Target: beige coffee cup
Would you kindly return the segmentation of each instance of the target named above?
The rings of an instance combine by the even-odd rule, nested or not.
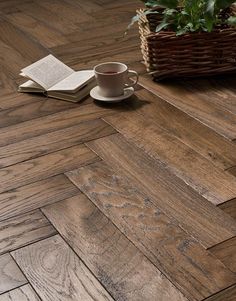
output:
[[[99,87],[99,93],[104,97],[115,97],[120,96],[124,94],[124,88],[132,87],[136,85],[138,81],[138,76],[137,72],[132,70],[128,70],[128,68],[125,64],[118,62],[105,62],[107,63],[102,63],[94,67],[94,71],[96,80]],[[128,83],[131,77],[136,77],[132,84]]]

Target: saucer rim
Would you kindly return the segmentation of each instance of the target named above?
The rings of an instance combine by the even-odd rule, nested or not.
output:
[[[95,100],[106,102],[118,102],[126,99],[130,97],[134,94],[135,91],[133,87],[128,87],[123,90],[127,90],[130,91],[128,94],[114,97],[106,97],[99,95],[99,92],[98,94],[97,92],[98,96],[99,97],[94,97],[96,96],[92,95],[93,91],[94,91],[99,88],[97,84],[93,89],[90,90],[90,96]],[[102,98],[97,98],[100,97]]]

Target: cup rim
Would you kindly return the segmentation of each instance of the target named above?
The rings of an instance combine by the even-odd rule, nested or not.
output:
[[[112,76],[112,74],[108,74],[103,72],[96,71],[96,67],[97,68],[104,65],[110,64],[123,65],[125,68],[125,70],[123,71],[116,72],[115,75],[123,73],[127,71],[128,70],[128,66],[123,63],[119,62],[109,61],[111,62],[107,62],[101,63],[95,66],[94,67],[93,69],[95,73],[102,75],[108,76]]]

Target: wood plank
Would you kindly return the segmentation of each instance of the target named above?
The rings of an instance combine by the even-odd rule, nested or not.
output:
[[[187,91],[187,84],[181,84],[181,81],[179,81],[168,83],[156,83],[151,81],[149,76],[141,76],[139,82],[142,86],[155,94],[188,114],[208,126],[221,135],[231,140],[236,139],[236,115],[226,110],[223,110],[219,105],[211,103],[206,101],[200,97],[195,95],[192,91]]]
[[[155,159],[159,160],[165,163],[168,168],[188,185],[197,191],[201,195],[214,204],[217,205],[231,199],[236,197],[236,178],[214,166],[205,158],[200,155],[193,149],[176,138],[165,130],[156,125],[145,116],[141,116],[135,112],[130,112],[126,113],[118,114],[104,119],[129,140],[133,142],[151,156]],[[236,155],[236,147],[234,152]]]
[[[0,192],[2,192],[25,185],[57,175],[83,165],[89,164],[100,159],[89,149],[83,145],[76,146],[61,150],[38,158],[25,161],[21,163],[0,169],[0,176],[1,180],[0,185]]]
[[[236,285],[235,285],[231,287],[230,287],[227,289],[222,291],[217,294],[210,297],[205,300],[206,301],[235,301],[236,297]]]
[[[112,106],[108,107],[104,106],[98,106],[92,103],[85,105],[72,109],[60,112],[32,120],[26,121],[22,123],[4,128],[0,129],[0,146],[2,146],[13,143],[40,135],[48,133],[68,127],[76,125],[84,121],[87,121],[97,119],[106,115],[125,110],[125,108],[121,106]]]
[[[36,294],[33,290],[29,284],[23,286],[1,295],[0,296],[0,301],[40,301],[39,297]]]
[[[229,201],[219,205],[219,208],[223,210],[225,213],[229,214],[232,218],[236,219],[236,199],[233,199]]]
[[[57,232],[55,230],[49,222],[43,215],[39,210],[37,210],[30,213],[24,214],[19,216],[11,218],[7,220],[0,222],[0,238],[1,236],[0,245],[0,254],[2,254],[36,241],[40,240],[53,235]]]
[[[0,147],[0,166],[3,167],[9,166],[23,161],[38,157],[44,155],[66,148],[70,147],[95,139],[106,136],[112,134],[116,132],[113,128],[101,120],[99,119],[80,123],[80,124],[53,132],[28,139],[2,147]]]
[[[234,167],[229,168],[227,171],[236,177],[236,166],[232,166]]]
[[[59,101],[55,99],[40,98],[37,102],[34,102],[26,104],[22,106],[15,107],[4,110],[0,112],[0,127],[4,127],[12,125],[23,122],[29,120],[45,116],[55,113],[67,110],[68,109],[72,109],[77,107],[76,104],[68,102],[63,101]]]
[[[1,256],[0,257],[0,294],[1,294],[9,290],[13,289],[26,283],[28,282],[12,258],[9,254],[5,254]]]
[[[0,108],[4,110],[15,107],[21,106],[26,104],[30,104],[34,102],[38,102],[38,101],[43,99],[44,97],[36,94],[32,95],[34,94],[18,93],[13,92],[11,93],[6,94],[0,97]]]
[[[226,169],[236,164],[236,145],[227,139],[221,136],[211,129],[167,102],[158,97],[154,94],[144,89],[142,89],[135,93],[138,98],[139,99],[129,103],[132,109],[145,116],[152,123],[156,124],[174,136],[206,158],[214,165],[223,169]]]
[[[215,256],[219,259],[232,271],[236,273],[236,237],[234,237],[232,238],[214,246],[209,249]]]
[[[53,47],[67,43],[69,41],[66,36],[61,34],[57,29],[52,28],[37,20],[32,16],[27,15],[23,12],[17,12],[15,13],[7,14],[6,19],[15,26],[19,28],[24,32],[25,32],[29,34],[35,39],[36,39],[38,43],[45,47]]]
[[[25,57],[32,62],[36,61],[41,58],[49,54],[49,51],[45,48],[43,47],[28,35],[23,32],[3,18],[0,18],[0,40],[14,49],[16,49],[19,54],[23,57]]]
[[[61,17],[53,11],[49,9],[45,9],[45,7],[41,6],[40,3],[33,2],[31,1],[30,3],[26,3],[21,5],[21,11],[22,11],[27,15],[34,18],[40,23],[44,24],[48,27],[57,30],[63,34],[67,34],[72,32],[78,29],[78,25],[72,22],[71,23],[70,17],[69,15],[65,17]]]
[[[25,213],[67,198],[79,194],[79,190],[63,175],[60,175],[43,180],[24,186],[5,192],[0,194],[0,221]]]
[[[63,240],[60,236],[55,236],[50,238],[26,247],[12,252],[13,257],[17,262],[42,300],[42,301],[57,300],[63,301],[70,300],[76,300],[80,301],[89,300],[87,301],[97,300],[101,301],[106,300],[114,300],[105,290],[98,281],[91,273],[88,269]]]
[[[121,175],[129,175],[138,187],[154,200],[155,204],[167,214],[177,219],[181,226],[198,240],[206,247],[210,247],[234,236],[236,232],[236,222],[226,214],[202,197],[169,171],[163,163],[153,159],[140,149],[129,143],[118,134],[111,136],[99,139],[95,141],[86,144],[94,151],[106,162],[114,168],[118,170]]]
[[[102,161],[71,172],[67,173],[71,181],[90,198],[99,209],[146,255],[161,271],[165,275],[191,300],[201,300],[227,287],[236,281],[236,276],[225,268],[224,265],[208,252],[195,240],[181,229],[176,221],[167,217],[158,207],[154,205],[152,199],[147,195],[141,191],[141,192],[126,178],[119,176],[108,167]]]
[[[1,65],[0,78],[0,92],[1,98],[4,95],[12,93],[15,93],[17,88],[15,83],[13,79],[11,77],[9,73],[6,70],[5,71]]]
[[[42,209],[44,213],[49,219],[68,243],[103,285],[116,300],[143,301],[155,300],[158,295],[158,300],[163,301],[175,300],[176,301],[188,301],[157,268],[155,268],[150,262],[114,225],[83,193],[79,195],[46,207]]]

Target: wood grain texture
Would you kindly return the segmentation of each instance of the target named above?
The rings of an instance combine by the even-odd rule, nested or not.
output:
[[[209,249],[215,256],[219,259],[232,271],[236,273],[236,237],[235,237],[216,245]]]
[[[13,289],[26,283],[28,282],[12,258],[9,254],[5,254],[0,256],[0,294],[1,294],[9,290]]]
[[[234,167],[229,168],[227,171],[236,177],[236,166],[232,166]]]
[[[130,183],[128,179],[119,176],[102,162],[98,162],[77,170],[67,173],[72,182],[80,188],[94,203],[128,238],[132,240],[137,247],[166,275],[170,278],[173,283],[189,298],[195,300],[201,300],[227,287],[229,283],[233,284],[236,279],[236,277],[225,268],[221,262],[217,260],[208,252],[195,240],[181,229],[176,221],[167,217],[158,207],[154,205],[152,199],[144,193],[137,190],[135,184]]]
[[[85,142],[115,133],[116,131],[110,126],[101,120],[98,119],[80,123],[74,126],[55,131],[42,135],[11,144],[6,146],[0,147],[0,166],[4,167],[8,166],[24,161],[38,157],[66,148],[78,145]]]
[[[142,148],[146,152],[155,159],[162,161],[168,166],[170,170],[180,178],[188,185],[194,189],[201,195],[216,205],[236,197],[236,178],[215,167],[205,158],[200,155],[193,149],[171,135],[165,130],[156,125],[145,116],[141,116],[135,112],[126,112],[128,113],[118,114],[104,119],[107,121],[129,140],[134,142],[137,146]]]
[[[219,206],[220,210],[221,208],[225,213],[229,214],[232,218],[236,219],[236,199],[233,199],[220,205]]]
[[[25,185],[57,175],[63,173],[81,165],[85,165],[99,160],[95,153],[83,145],[82,145],[72,147],[59,151],[34,159],[29,160],[21,163],[0,169],[0,175],[1,179],[0,188],[0,192],[2,192]]]
[[[49,115],[55,113],[62,111],[64,111],[67,109],[76,108],[76,104],[75,104],[68,102],[58,101],[54,99],[48,99],[44,97],[38,100],[40,101],[30,103],[25,105],[16,107],[10,108],[6,110],[2,110],[0,113],[0,128],[12,125],[19,123],[36,118]]]
[[[62,301],[71,300],[82,301],[86,300],[90,301],[97,300],[101,301],[105,300],[109,301],[114,300],[105,290],[94,276],[63,240],[60,236],[56,236],[12,252],[12,255],[29,280],[36,291],[42,300],[43,301],[55,300]],[[27,269],[30,265],[31,269]]]
[[[187,301],[187,299],[173,286],[171,282],[156,269],[150,262],[114,225],[85,195],[81,194],[53,205],[43,208],[43,212],[56,228],[66,241],[76,252],[102,284],[117,301],[122,301],[126,300],[133,301],[147,301],[154,300],[158,295],[158,301],[167,301],[171,300],[180,301]]]
[[[30,285],[27,284],[20,287],[4,294],[0,295],[0,301],[40,301],[39,297],[36,294],[33,290]]]
[[[142,86],[175,106],[201,122],[208,126],[221,135],[231,140],[236,139],[236,115],[223,108],[215,103],[205,101],[204,99],[191,91],[188,90],[188,84],[185,83],[183,84],[179,81],[170,84],[166,83],[162,83],[158,84],[151,81],[149,79],[147,76],[141,76],[139,82]],[[198,89],[201,87],[198,85]]]
[[[0,146],[2,146],[20,141],[61,129],[72,126],[76,125],[82,122],[96,119],[104,116],[110,114],[120,111],[125,110],[125,108],[120,106],[114,106],[108,107],[100,106],[96,106],[93,104],[87,104],[74,109],[72,109],[57,113],[27,121],[14,125],[4,128],[0,129]]]
[[[25,214],[12,218],[0,222],[0,238],[1,236],[0,244],[0,254],[2,254],[31,243],[45,238],[51,236],[56,233],[55,229],[52,226],[39,210],[38,210]]]
[[[75,195],[79,194],[79,190],[63,175],[60,175],[53,177],[20,187],[0,194],[0,221],[28,212],[53,203],[67,198]]]
[[[222,169],[226,169],[235,165],[236,159],[236,145],[232,142],[216,133],[216,132],[185,113],[147,90],[143,89],[136,92],[137,100],[129,103],[131,107],[141,114],[152,124],[156,124],[163,129],[180,140],[181,141],[209,160],[212,164]]]
[[[118,134],[99,139],[90,143],[86,144],[99,155],[103,160],[116,169],[122,174],[131,176],[137,186],[141,188],[149,197],[151,197],[157,206],[170,216],[172,216],[177,219],[181,226],[197,239],[206,247],[210,247],[235,235],[236,225],[235,221],[226,214],[202,197],[169,171],[163,163],[153,159],[140,149],[128,142]]]
[[[235,301],[236,299],[236,285],[233,286],[228,288],[228,289],[221,291],[221,292],[206,299],[205,301]]]

